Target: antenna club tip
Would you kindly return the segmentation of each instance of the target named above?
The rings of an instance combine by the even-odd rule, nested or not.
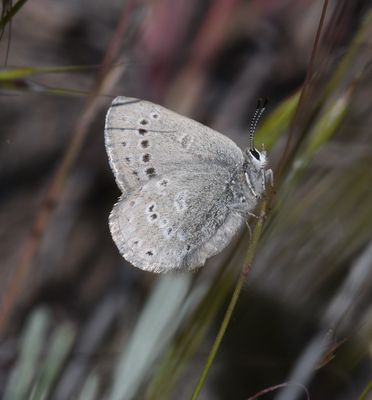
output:
[[[266,97],[260,97],[257,102],[257,107],[256,105],[257,110],[260,109],[262,109],[266,107],[268,103],[268,98]]]

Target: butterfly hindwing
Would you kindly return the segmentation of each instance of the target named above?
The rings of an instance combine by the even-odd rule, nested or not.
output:
[[[154,177],[126,197],[124,196],[114,207],[110,216],[110,227],[113,238],[122,255],[135,266],[145,270],[160,272],[176,269],[191,269],[204,264],[205,260],[223,249],[229,242],[243,222],[243,218],[228,207],[232,200],[232,194],[226,182],[230,182],[232,175],[230,170],[215,164],[208,170],[202,171],[190,165],[176,171],[170,171],[158,177]]]

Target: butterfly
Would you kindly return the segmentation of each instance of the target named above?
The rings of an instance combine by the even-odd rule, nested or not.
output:
[[[175,270],[190,270],[203,265],[207,259],[222,251],[229,243],[243,225],[265,190],[267,181],[272,179],[272,170],[266,169],[267,157],[265,150],[259,151],[253,145],[254,129],[265,107],[258,107],[252,122],[249,146],[243,151],[229,138],[197,122],[151,102],[125,97],[116,97],[107,113],[105,127],[105,145],[110,165],[122,194],[109,216],[109,225],[112,237],[122,256],[136,267],[147,271],[164,272]]]

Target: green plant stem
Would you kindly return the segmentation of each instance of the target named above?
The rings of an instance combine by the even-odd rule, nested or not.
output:
[[[361,394],[358,399],[359,400],[367,400],[367,396],[372,390],[372,379],[367,385],[366,387]]]
[[[252,240],[245,256],[242,269],[238,279],[236,285],[219,330],[209,354],[205,365],[193,392],[191,399],[196,400],[198,397],[207,377],[212,364],[216,356],[228,326],[239,297],[242,288],[246,280],[246,278],[251,268],[256,251],[259,239],[261,235],[267,203],[265,200],[261,207],[259,219],[254,229]]]

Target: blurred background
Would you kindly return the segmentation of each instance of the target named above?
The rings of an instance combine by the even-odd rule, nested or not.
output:
[[[372,399],[372,134],[372,14],[371,1],[356,0],[263,0],[148,0],[72,0],[3,1],[0,28],[0,262],[0,397],[6,399],[189,399],[201,373],[225,311],[249,245],[249,235],[245,233],[198,272],[158,275],[138,270],[122,259],[110,236],[107,218],[120,193],[106,159],[103,136],[105,114],[114,96],[125,95],[154,101],[221,131],[243,147],[247,145],[249,124],[259,97],[269,98],[268,109],[257,133],[256,145],[265,144],[274,173],[275,189],[254,262],[218,354],[199,398],[211,400],[260,398],[285,400],[304,399]]]

